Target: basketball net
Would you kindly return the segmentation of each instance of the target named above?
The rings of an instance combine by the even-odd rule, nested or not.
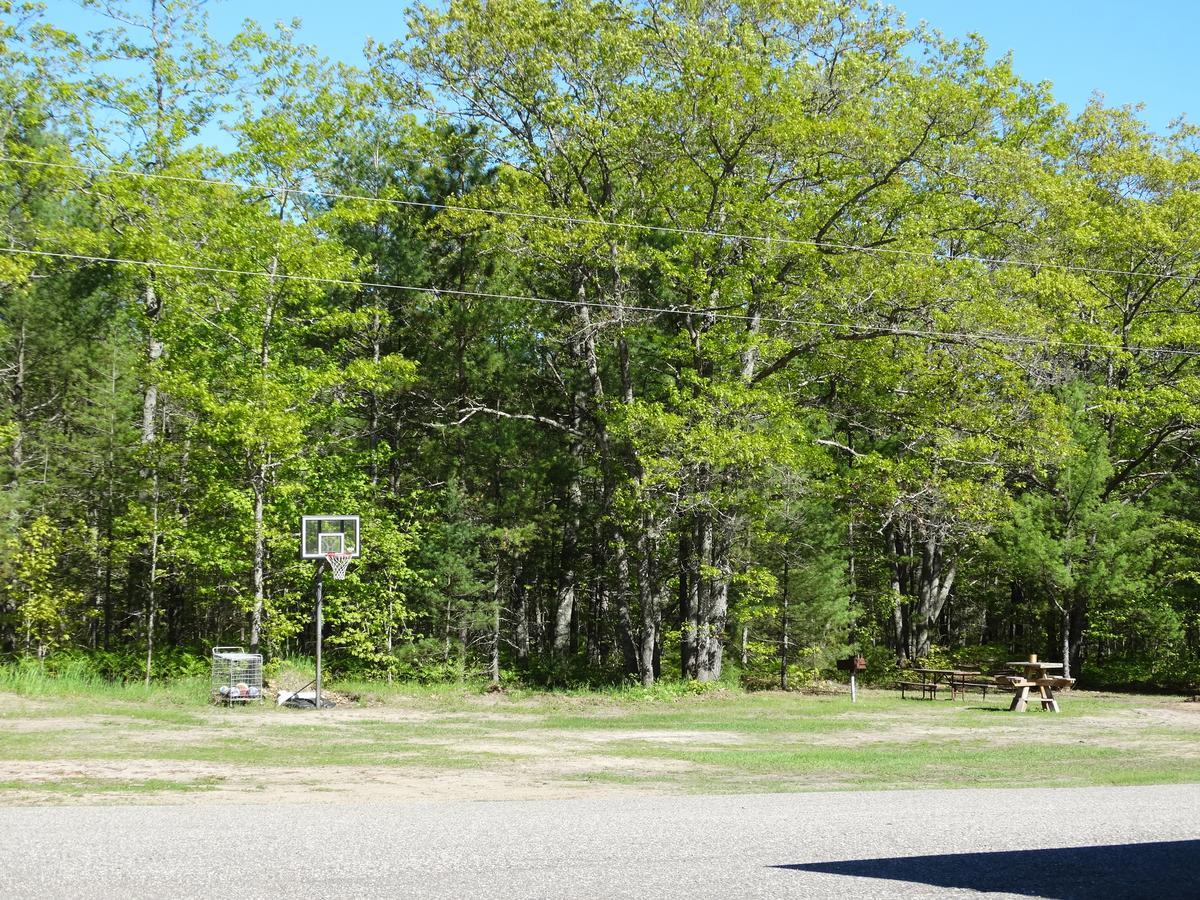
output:
[[[331,572],[334,579],[339,580],[343,580],[346,576],[349,563],[353,555],[348,552],[331,552],[325,554],[325,559],[329,566]]]

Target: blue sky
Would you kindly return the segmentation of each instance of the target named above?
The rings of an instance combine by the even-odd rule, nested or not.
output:
[[[1052,81],[1056,97],[1079,111],[1094,91],[1101,91],[1110,105],[1144,103],[1144,119],[1157,130],[1165,130],[1171,120],[1186,112],[1190,119],[1200,118],[1195,98],[1200,79],[1200,56],[1196,45],[1200,30],[1200,4],[1193,0],[1036,0],[894,0],[893,5],[914,21],[923,19],[949,36],[983,35],[995,57],[1012,49],[1016,71],[1029,81]],[[251,17],[263,22],[299,17],[304,21],[302,36],[332,58],[358,63],[366,37],[389,41],[403,36],[405,4],[396,0],[229,0],[212,5],[213,30],[222,36],[231,33],[243,17]],[[54,20],[67,27],[86,28],[93,17],[80,12],[76,0],[47,0]]]
[[[911,21],[925,20],[948,36],[962,36],[974,31],[984,38],[995,56],[1012,50],[1016,72],[1028,81],[1051,81],[1055,96],[1078,112],[1095,90],[1103,93],[1108,105],[1145,104],[1143,117],[1155,130],[1164,131],[1170,121],[1185,113],[1192,122],[1200,116],[1196,100],[1200,77],[1200,56],[1196,42],[1200,34],[1200,4],[1193,0],[1040,0],[896,0],[891,4],[906,14]]]

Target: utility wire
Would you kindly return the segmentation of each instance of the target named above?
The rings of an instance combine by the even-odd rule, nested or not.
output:
[[[0,247],[0,252],[60,259],[130,265],[152,268],[284,280],[337,286],[382,289],[431,294],[526,302],[569,307],[577,306],[661,315],[705,316],[714,319],[763,322],[847,331],[852,334],[877,334],[881,336],[902,336],[946,341],[981,340],[1019,345],[1182,356],[1200,356],[1200,350],[1132,346],[1029,337],[988,332],[957,332],[831,322],[790,317],[753,316],[700,309],[635,306],[599,301],[575,300],[401,284],[249,270],[94,255]]]
[[[975,262],[989,265],[1166,280],[1200,280],[1200,272],[1172,272],[1160,273],[1028,260],[968,254],[953,255],[904,249],[786,237],[775,235],[756,235],[714,230],[508,210],[324,191],[294,187],[249,184],[201,177],[142,172],[120,168],[22,159],[0,155],[0,162],[177,182],[226,187],[244,191],[251,190],[299,194],[349,201],[371,202],[405,207],[481,214],[579,226],[593,226],[736,240],[838,251],[881,254],[948,262]]]

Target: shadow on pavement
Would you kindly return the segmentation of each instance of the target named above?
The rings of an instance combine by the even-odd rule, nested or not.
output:
[[[892,880],[988,892],[1000,892],[1059,900],[1138,898],[1200,898],[1200,840],[1117,845],[852,860],[818,863],[777,865],[772,868]]]

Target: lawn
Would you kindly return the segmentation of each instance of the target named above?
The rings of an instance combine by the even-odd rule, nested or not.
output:
[[[358,685],[333,686],[356,699],[324,712],[283,709],[266,704],[228,710],[206,704],[206,686],[200,681],[157,688],[21,684],[0,689],[0,800],[6,803],[278,801],[313,799],[380,801],[556,797],[618,792],[748,792],[974,786],[1009,787],[1200,782],[1200,705],[1177,698],[1066,693],[1059,716],[1043,712],[1009,713],[1004,695],[955,701],[901,700],[894,691],[863,691],[853,706],[845,694],[707,692],[485,693],[477,688]]]

